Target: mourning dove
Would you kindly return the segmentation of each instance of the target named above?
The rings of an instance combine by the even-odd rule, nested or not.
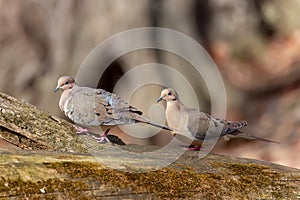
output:
[[[81,87],[76,84],[74,79],[70,76],[63,76],[58,79],[57,86],[55,92],[59,90],[63,91],[60,98],[59,102],[59,106],[62,111],[67,117],[75,123],[81,125],[85,127],[92,126],[98,126],[103,125],[107,128],[103,136],[100,140],[101,143],[104,139],[108,141],[106,137],[111,127],[118,125],[125,125],[135,123],[143,123],[151,125],[162,129],[171,130],[170,128],[153,123],[149,120],[143,117],[141,111],[131,105],[120,97],[115,94],[106,91],[102,89],[97,89],[86,87]],[[87,129],[78,128],[78,133],[85,132]]]
[[[226,142],[232,138],[242,138],[252,140],[258,140],[268,142],[275,142],[273,141],[257,137],[250,134],[244,133],[238,130],[248,125],[246,121],[242,121],[238,122],[234,121],[228,121],[221,119],[215,118],[205,113],[199,111],[193,108],[189,108],[184,105],[180,100],[176,91],[170,88],[162,90],[161,95],[157,102],[164,100],[166,101],[166,116],[167,122],[169,127],[173,129],[172,133],[175,135],[179,134],[189,138],[190,144],[194,145],[197,147],[190,150],[198,150],[202,143],[205,138],[222,137]]]

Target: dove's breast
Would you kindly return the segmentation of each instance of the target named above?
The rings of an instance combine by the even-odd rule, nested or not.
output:
[[[189,131],[187,126],[189,118],[188,115],[188,113],[186,113],[184,108],[178,103],[174,102],[168,102],[166,110],[166,116],[167,122],[170,127],[174,129],[173,133],[180,134],[187,136],[187,137],[191,137],[191,135]]]

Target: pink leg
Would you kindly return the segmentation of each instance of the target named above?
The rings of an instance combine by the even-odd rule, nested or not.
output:
[[[110,130],[110,128],[106,129],[106,130],[102,136],[101,137],[97,137],[90,134],[89,135],[89,130],[85,128],[83,128],[79,126],[73,125],[73,126],[76,130],[76,134],[81,135],[88,135],[92,137],[94,139],[99,143],[107,143],[105,142],[111,143],[107,137],[108,133]]]
[[[85,134],[87,134],[89,132],[88,129],[83,128],[79,126],[73,125],[73,126],[76,130],[76,134],[80,135]]]
[[[200,151],[201,146],[200,148],[200,146],[195,146],[197,147],[192,147],[184,148],[184,149],[192,151]]]
[[[106,129],[104,133],[101,137],[96,137],[98,138],[94,137],[97,141],[99,143],[107,143],[105,142],[111,143],[107,137],[108,133],[110,130],[110,128]]]
[[[201,147],[202,146],[197,146],[191,145],[187,146],[183,145],[179,145],[182,147],[186,150],[195,151],[199,151]]]

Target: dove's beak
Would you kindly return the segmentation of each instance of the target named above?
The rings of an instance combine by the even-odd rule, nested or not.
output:
[[[163,101],[163,96],[161,96],[157,101],[158,104],[162,99]]]
[[[57,86],[54,91],[55,92],[57,92],[60,88],[60,86]]]

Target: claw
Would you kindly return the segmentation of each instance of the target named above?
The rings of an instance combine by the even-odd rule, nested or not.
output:
[[[99,143],[104,143],[102,144],[109,142],[107,143],[111,143],[107,137],[108,136],[102,136],[100,137],[94,137],[95,140]]]
[[[111,143],[107,137],[108,133],[110,130],[110,128],[106,129],[106,130],[103,135],[104,136],[98,137],[94,137],[95,140],[99,143],[107,143],[105,142]]]
[[[99,143],[111,143],[107,137],[108,133],[110,130],[110,128],[106,129],[106,130],[103,135],[104,136],[99,137],[92,135],[94,134],[89,134],[89,130],[85,128],[83,128],[79,126],[73,125],[73,126],[76,130],[76,134],[79,135],[88,135],[94,139]]]

